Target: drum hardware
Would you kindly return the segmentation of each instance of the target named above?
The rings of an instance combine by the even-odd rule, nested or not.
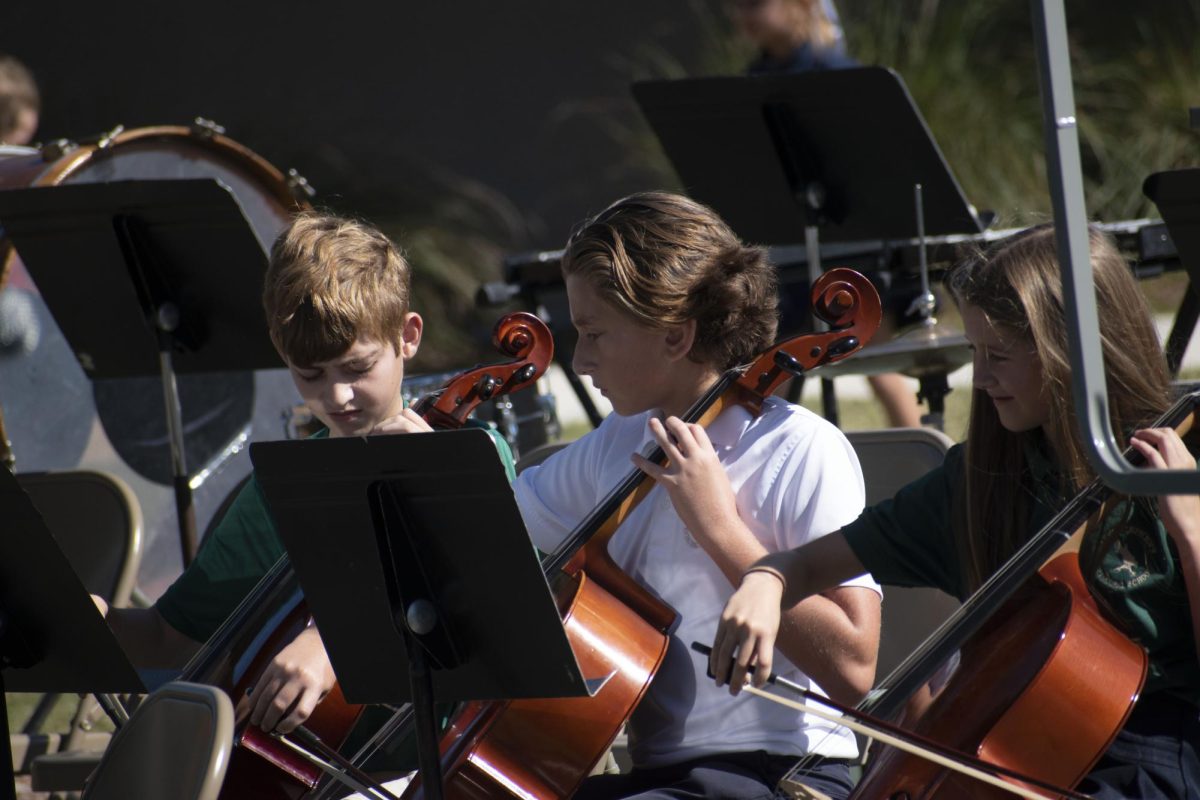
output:
[[[944,430],[944,398],[951,390],[948,383],[948,374],[971,362],[970,343],[962,333],[938,321],[934,315],[936,299],[931,290],[925,245],[922,185],[914,184],[918,237],[918,251],[923,292],[913,300],[909,311],[920,311],[922,318],[916,327],[901,333],[885,344],[868,346],[852,357],[823,369],[825,376],[865,374],[899,373],[919,381],[918,402],[928,403],[929,413],[922,415],[921,424]]]
[[[305,177],[298,172],[295,168],[288,168],[286,175],[286,182],[289,189],[298,202],[305,203],[316,195],[316,190],[310,184]]]
[[[212,120],[197,116],[189,126],[189,128],[193,135],[202,139],[211,139],[214,134],[219,135],[223,135],[227,132],[224,127]]]
[[[124,132],[124,126],[119,124],[109,131],[101,134],[99,138],[95,141],[95,146],[98,151],[107,151],[112,147],[118,136]],[[87,143],[86,141],[81,143]]]
[[[63,156],[79,147],[78,143],[64,138],[60,138],[40,145],[39,152],[42,160],[48,163],[56,161]]]

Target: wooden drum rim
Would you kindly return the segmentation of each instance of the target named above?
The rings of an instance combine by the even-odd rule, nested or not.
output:
[[[221,133],[202,131],[186,125],[157,125],[124,130],[114,136],[103,146],[91,143],[78,146],[51,162],[27,185],[31,187],[58,185],[90,163],[122,145],[158,139],[167,142],[183,140],[222,155],[249,174],[265,193],[277,200],[283,208],[293,213],[311,208],[308,202],[297,197],[288,186],[288,176],[253,150]],[[0,238],[0,291],[7,283],[15,251],[6,241]]]

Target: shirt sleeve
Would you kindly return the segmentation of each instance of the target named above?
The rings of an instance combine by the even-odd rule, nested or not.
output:
[[[195,560],[176,580],[154,606],[170,625],[193,640],[205,642],[285,552],[259,484],[252,476],[230,506],[225,516],[205,538]]]
[[[553,552],[595,506],[601,498],[599,483],[600,466],[603,462],[605,433],[611,425],[609,416],[597,430],[591,431],[537,465],[524,470],[514,481],[514,492],[520,512],[534,545],[543,552]]]
[[[778,549],[792,549],[840,529],[854,520],[862,512],[865,502],[865,489],[861,469],[852,447],[841,432],[831,425],[821,423],[809,437],[792,437],[771,493],[779,496],[768,504],[778,506],[777,519],[781,522]],[[861,586],[878,591],[879,587],[868,573],[844,582],[843,586]]]
[[[468,425],[482,427],[491,437],[510,483],[514,481],[516,477],[515,461],[509,443],[494,425],[476,420],[469,420]]]
[[[855,555],[881,584],[909,587],[927,586],[937,588],[961,599],[965,595],[954,535],[951,506],[963,469],[963,445],[956,445],[948,451],[943,464],[899,490],[894,497],[868,508],[855,520],[841,529]]]

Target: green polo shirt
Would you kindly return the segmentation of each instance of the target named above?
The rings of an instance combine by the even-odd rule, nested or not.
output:
[[[154,605],[166,621],[183,634],[199,642],[205,642],[285,552],[263,492],[256,478],[251,476],[215,529],[206,536],[194,561]],[[410,734],[394,736],[364,767],[370,771],[404,772],[416,769],[416,742]],[[391,713],[380,707],[368,707],[343,748],[344,753],[353,754],[370,734],[386,721]],[[494,427],[480,421],[470,420],[468,426],[485,428],[493,440],[509,480],[515,479],[515,464],[509,445]],[[454,705],[440,705],[437,711],[443,726],[449,721]],[[311,438],[325,438],[329,433],[323,429]]]
[[[285,552],[269,510],[264,493],[256,479],[251,477],[215,529],[206,536],[194,561],[177,579],[154,606],[170,625],[185,635],[199,642],[205,642]],[[492,437],[510,481],[515,478],[514,460],[506,440],[492,427],[483,422],[471,421],[469,425],[485,428]],[[328,431],[321,431],[312,438],[324,438]]]
[[[1158,515],[1155,499],[1138,497],[1116,504],[1085,538],[1080,551],[1081,569],[1093,596],[1120,628],[1149,652],[1150,667],[1144,694],[1166,690],[1200,705],[1200,671],[1186,590],[1177,552]],[[965,476],[965,447],[957,444],[948,451],[943,464],[900,490],[895,497],[869,508],[843,531],[852,550],[878,583],[899,586],[932,586],[964,600],[967,596],[956,544],[964,537],[951,518],[952,499],[962,489]],[[1047,461],[1031,451],[1027,479],[1035,499],[1029,521],[1030,536],[1042,528],[1067,501],[1056,496],[1053,470]]]

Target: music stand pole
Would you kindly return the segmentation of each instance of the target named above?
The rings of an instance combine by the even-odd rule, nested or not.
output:
[[[171,352],[176,343],[175,336],[181,321],[181,308],[162,292],[162,266],[154,256],[149,239],[143,226],[133,214],[118,214],[113,217],[113,229],[132,276],[144,290],[146,302],[154,304],[150,311],[157,344],[159,369],[163,386],[165,413],[171,457],[175,504],[180,536],[181,555],[184,569],[193,561],[198,545],[198,535],[189,476],[187,471],[181,407]]]
[[[259,369],[278,365],[258,301],[267,256],[230,189],[212,179],[133,180],[0,191],[0,217],[86,374],[92,379],[157,376],[161,379],[183,564],[189,564],[196,551],[198,538],[176,374]],[[86,270],[65,268],[81,262],[89,264]],[[145,325],[129,325],[128,320],[141,320]]]
[[[187,465],[182,419],[182,410],[168,337],[174,327],[170,320],[178,318],[178,313],[170,303],[161,306],[156,317],[160,340],[159,349],[160,370],[162,379],[168,436],[172,462],[175,503],[180,530],[180,540],[183,563],[185,568],[191,563],[198,548],[198,533],[190,481]]]
[[[434,694],[431,669],[422,646],[413,634],[428,634],[434,629],[430,626],[413,629],[413,633],[406,631],[404,636],[409,656],[409,683],[417,735],[418,766],[421,777],[424,797],[428,800],[443,800],[444,794],[443,775],[440,761],[438,724],[435,712]],[[413,618],[420,613],[414,613],[414,607],[410,606],[407,620],[409,627],[413,628]]]

